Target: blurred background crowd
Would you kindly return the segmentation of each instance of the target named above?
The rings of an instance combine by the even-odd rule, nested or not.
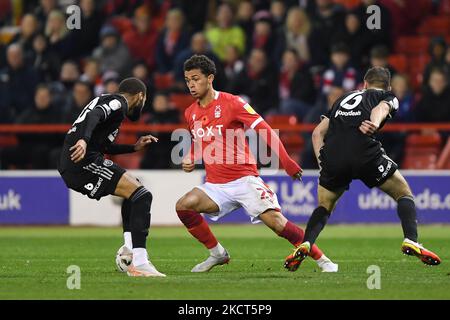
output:
[[[321,115],[345,92],[361,88],[363,74],[370,66],[385,66],[392,72],[392,89],[399,99],[400,108],[393,122],[405,123],[420,122],[450,122],[450,0],[274,0],[223,1],[215,0],[108,0],[0,0],[0,124],[41,124],[72,123],[87,103],[96,95],[116,92],[121,79],[132,75],[144,81],[148,87],[148,99],[141,122],[153,124],[183,124],[183,111],[192,101],[184,84],[183,62],[193,54],[205,54],[215,62],[218,70],[214,88],[242,96],[275,127],[277,123],[318,123]],[[0,141],[0,164],[2,169],[50,169],[55,167],[64,134],[45,133],[21,134],[13,137],[3,135]],[[171,146],[170,133],[155,133],[161,142],[126,163],[125,167],[158,168],[172,168],[170,157]],[[290,153],[306,168],[317,168],[310,144],[310,133],[293,133],[282,136]],[[389,132],[380,137],[391,157],[400,164],[407,167],[407,133]],[[66,8],[74,3],[81,8],[81,29],[68,30]],[[367,26],[367,6],[378,4],[381,14],[381,29],[370,30]],[[441,150],[448,134],[442,132],[431,136]]]

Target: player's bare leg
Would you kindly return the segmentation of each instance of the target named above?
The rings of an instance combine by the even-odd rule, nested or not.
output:
[[[303,242],[304,232],[300,227],[291,222],[280,212],[276,210],[268,210],[258,216],[264,224],[274,231],[277,235],[286,239],[296,247],[300,245]],[[310,252],[310,256],[315,260],[323,272],[338,272],[338,265],[333,263],[329,258],[325,256],[321,250],[315,245],[313,245]],[[295,271],[299,267],[301,262],[293,261],[289,268],[291,271]]]
[[[204,192],[197,188],[196,187],[177,201],[176,206],[177,213],[181,221],[192,235],[206,247],[210,252],[210,256],[204,261],[194,267],[191,271],[194,272],[207,272],[215,266],[228,263],[230,259],[228,252],[222,246],[211,231],[206,221],[200,213],[214,213],[220,210],[217,204]]]
[[[308,256],[318,236],[325,226],[331,213],[334,209],[338,200],[344,192],[343,190],[338,192],[331,191],[320,185],[318,187],[318,207],[313,212],[307,224],[303,241],[303,243],[298,246],[291,255],[287,256],[284,267],[290,271],[294,271],[297,269],[291,270],[290,266],[296,261],[300,263]]]
[[[133,258],[132,263],[128,268],[127,274],[130,276],[159,277],[165,277],[165,275],[159,272],[148,259],[146,247],[146,241],[150,224],[150,220],[151,216],[150,212],[152,200],[152,194],[133,176],[126,172],[122,176],[118,183],[114,194],[127,200],[124,210],[129,212],[123,212],[129,219],[129,228],[131,232],[132,248]]]
[[[441,261],[437,255],[431,251],[426,249],[420,244],[418,242],[417,222],[414,198],[408,183],[397,169],[394,174],[385,181],[379,188],[381,190],[393,198],[398,203],[397,212],[400,219],[404,235],[404,240],[402,244],[401,249],[404,254],[417,256],[424,264],[431,265],[438,265]]]

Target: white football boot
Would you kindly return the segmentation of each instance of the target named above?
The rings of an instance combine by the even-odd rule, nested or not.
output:
[[[134,266],[132,263],[128,268],[127,272],[128,276],[135,277],[166,277],[166,275],[162,273],[159,272],[154,265],[150,262],[137,266]]]
[[[204,261],[199,264],[196,265],[191,271],[191,272],[196,273],[207,272],[211,270],[214,266],[228,264],[230,260],[230,256],[226,250],[225,250],[224,254],[220,256],[217,256],[211,255]]]

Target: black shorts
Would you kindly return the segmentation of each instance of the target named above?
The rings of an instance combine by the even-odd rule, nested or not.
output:
[[[372,188],[382,185],[387,179],[393,175],[398,168],[398,165],[391,159],[387,156],[383,149],[380,149],[371,160],[364,162],[358,161],[358,156],[354,157],[334,157],[321,151],[320,158],[322,168],[320,172],[319,184],[328,190],[337,192],[347,190],[352,180],[357,179],[361,180],[367,187]]]
[[[67,170],[60,173],[67,187],[88,196],[90,198],[98,200],[105,196],[113,194],[121,177],[127,171],[109,160],[102,157],[97,157],[95,160],[82,166],[77,170]]]

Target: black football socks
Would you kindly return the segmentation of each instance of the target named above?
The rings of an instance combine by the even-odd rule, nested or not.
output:
[[[397,213],[400,219],[404,235],[404,237],[417,243],[418,238],[417,225],[417,220],[414,199],[410,196],[405,196],[398,199]]]
[[[305,233],[303,242],[308,241],[312,247],[320,233],[325,226],[330,216],[330,212],[329,212],[323,207],[319,205],[313,212],[309,220],[308,221]]]
[[[134,192],[130,197],[129,200],[131,204],[131,212],[130,227],[132,238],[133,248],[146,248],[146,238],[147,238],[150,225],[151,216],[150,212],[152,200],[152,195],[146,188],[142,186],[137,189]]]
[[[121,212],[123,228],[123,232],[131,232],[131,201],[128,199],[124,199],[124,200],[122,203]]]

